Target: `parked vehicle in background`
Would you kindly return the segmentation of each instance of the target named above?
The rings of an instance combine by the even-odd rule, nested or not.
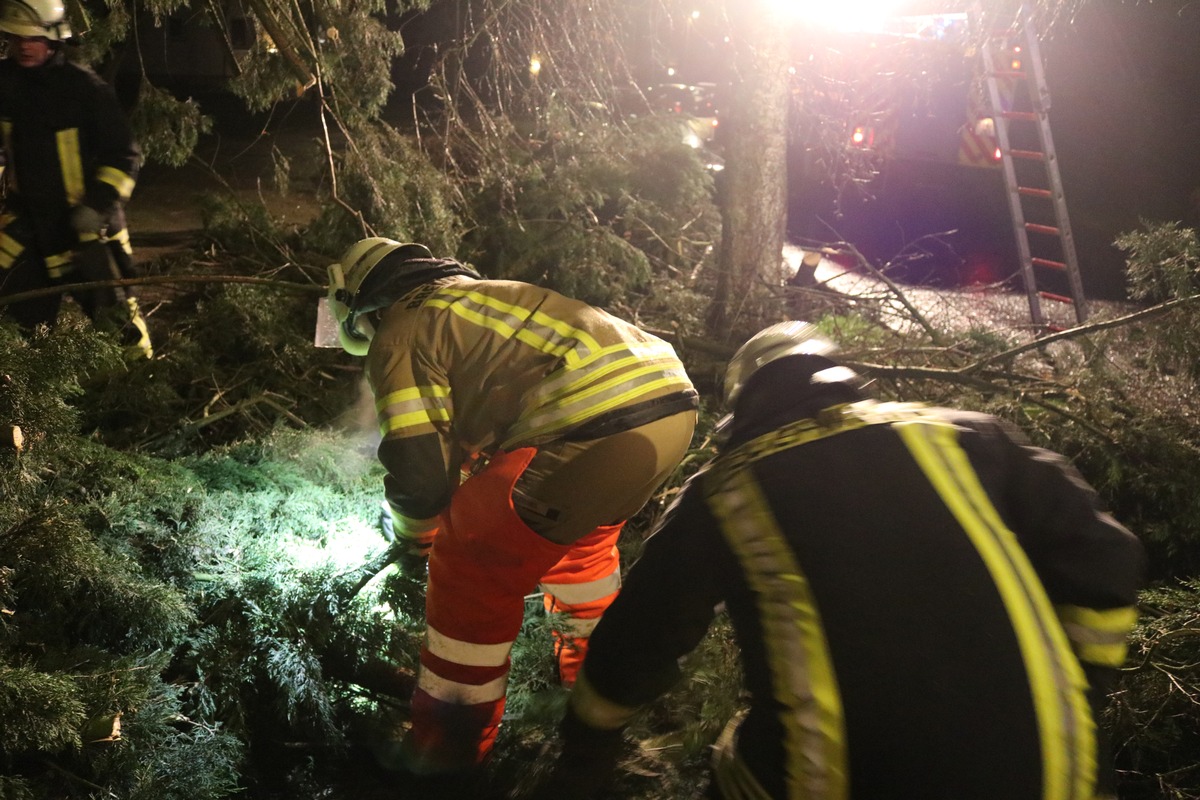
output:
[[[672,83],[651,86],[646,89],[645,95],[652,111],[679,115],[685,127],[685,142],[696,149],[714,141],[720,122],[716,100],[716,86],[712,84],[695,84]]]

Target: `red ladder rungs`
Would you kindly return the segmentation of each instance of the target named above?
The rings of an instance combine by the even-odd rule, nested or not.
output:
[[[1045,154],[1039,151],[1021,150],[1010,150],[1010,155],[1014,158],[1019,158],[1028,160],[1043,161],[1045,160]]]
[[[1038,114],[1035,112],[1009,111],[1001,112],[1001,118],[1012,120],[1034,122],[1038,121]]]
[[[1027,231],[1045,234],[1054,236],[1058,236],[1060,232],[1058,228],[1053,226],[1045,225],[1034,223],[1026,223],[1025,227]]]
[[[1062,295],[1044,291],[1040,291],[1038,294],[1042,298],[1066,304],[1071,304],[1074,302],[1072,298]]]
[[[1035,265],[1057,270],[1066,270],[1066,264],[1062,262],[1036,257],[1032,257],[1031,262]]]
[[[1038,188],[1026,187],[1018,187],[1018,191],[1021,195],[1049,199],[1053,198],[1051,190]]]

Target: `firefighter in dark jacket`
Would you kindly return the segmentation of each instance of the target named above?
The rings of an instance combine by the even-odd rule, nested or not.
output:
[[[1115,796],[1108,752],[1095,721],[1125,655],[1145,560],[1139,540],[1098,507],[1094,492],[1061,456],[1030,446],[1020,433],[993,416],[914,404],[880,403],[864,398],[857,375],[830,358],[834,348],[805,323],[789,322],[767,328],[744,345],[728,366],[724,395],[733,412],[720,453],[687,487],[628,574],[622,591],[595,631],[563,725],[563,752],[540,797],[589,798],[617,761],[622,728],[631,715],[678,680],[680,659],[699,643],[721,602],[728,611],[743,660],[749,707],[731,721],[715,747],[711,796],[731,800],[829,800],[844,798],[969,798],[973,800],[1083,800]]]
[[[451,259],[435,258],[425,246],[370,237],[356,244],[330,269],[329,305],[345,350],[363,356],[383,438],[377,454],[387,471],[385,491],[393,537],[402,548],[401,567],[419,580],[428,558],[427,629],[412,706],[412,728],[400,746],[378,748],[381,762],[422,775],[469,774],[490,753],[503,713],[511,647],[521,627],[526,596],[541,589],[548,609],[564,615],[557,657],[562,683],[573,683],[593,626],[619,590],[620,574],[616,543],[624,521],[642,507],[686,455],[696,420],[697,394],[670,344],[583,302],[528,283],[483,279],[471,267]]]
[[[7,162],[4,168],[5,212],[0,219],[0,297],[66,284],[127,278],[136,275],[123,208],[133,189],[140,163],[140,152],[113,90],[88,68],[68,61],[62,45],[71,36],[61,0],[4,0],[0,7],[0,30],[7,34],[8,56],[0,61],[0,139]],[[117,327],[135,355],[152,357],[150,338],[134,294],[123,287],[75,292],[75,299],[95,323]],[[25,328],[56,322],[63,296],[57,293],[1,306]]]

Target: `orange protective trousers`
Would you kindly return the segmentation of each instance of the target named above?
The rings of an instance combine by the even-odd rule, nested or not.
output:
[[[537,451],[532,447],[495,455],[487,466],[467,480],[454,495],[431,550],[426,600],[427,634],[420,655],[420,669],[412,703],[412,727],[403,744],[412,769],[430,773],[468,768],[483,761],[493,746],[503,714],[511,648],[522,626],[526,597],[541,585],[556,593],[547,597],[547,608],[568,613],[571,624],[558,635],[560,676],[565,684],[572,684],[586,649],[586,634],[615,597],[619,584],[619,566],[616,543],[622,524],[600,527],[570,545],[555,544],[532,531],[518,516],[512,501],[512,488]]]

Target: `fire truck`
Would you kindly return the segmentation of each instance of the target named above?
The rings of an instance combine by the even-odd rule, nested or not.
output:
[[[791,176],[793,219],[788,228],[794,239],[846,238],[876,262],[893,261],[928,273],[900,276],[928,282],[990,283],[1007,281],[1028,293],[1034,324],[1044,324],[1043,299],[1070,305],[1081,322],[1087,314],[1048,119],[1049,103],[1035,29],[1024,8],[1004,30],[979,33],[966,13],[888,18],[878,29],[807,36],[794,54],[796,136]]]

